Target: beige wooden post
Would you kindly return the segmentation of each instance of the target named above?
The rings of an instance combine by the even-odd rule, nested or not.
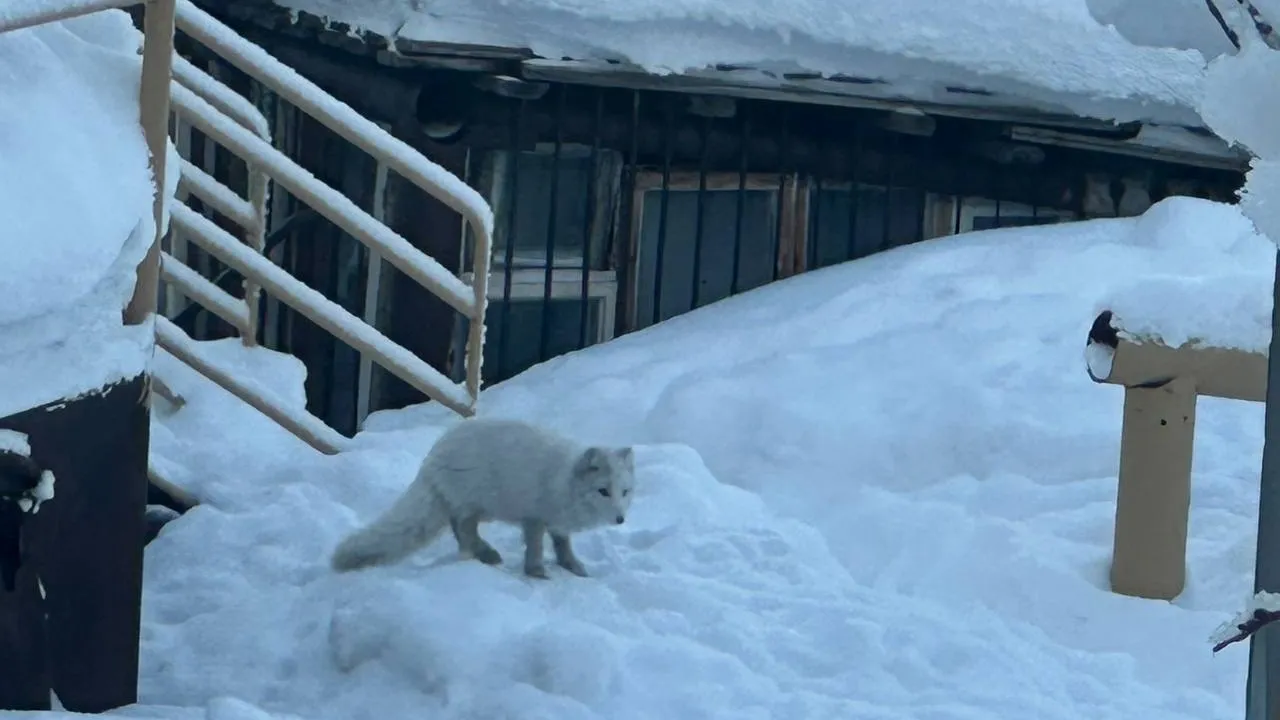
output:
[[[1193,379],[1182,377],[1156,388],[1129,387],[1125,390],[1118,489],[1116,507],[1113,554],[1110,578],[1113,591],[1127,595],[1168,600],[1176,597],[1184,587],[1196,402],[1196,391]]]
[[[1261,403],[1266,393],[1267,357],[1263,352],[1213,346],[1194,339],[1175,347],[1164,344],[1159,338],[1140,337],[1126,331],[1109,310],[1097,316],[1089,333],[1086,352],[1090,377],[1096,382],[1122,386],[1125,391],[1113,552],[1110,579],[1113,591],[1132,596],[1167,600],[1176,597],[1184,587],[1196,405],[1199,395]]]
[[[156,227],[153,243],[137,270],[137,282],[132,296],[124,312],[124,323],[134,325],[141,323],[157,309],[160,247],[163,234],[162,220],[166,194],[165,187],[170,94],[175,26],[175,0],[147,0],[144,21],[144,38],[139,105],[140,121],[150,154],[156,193],[153,205],[153,216]]]

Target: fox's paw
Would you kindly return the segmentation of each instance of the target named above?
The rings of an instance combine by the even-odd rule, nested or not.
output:
[[[562,567],[573,574],[580,577],[589,577],[589,574],[581,562],[575,560],[557,563]]]
[[[492,566],[501,565],[503,561],[501,555],[491,546],[484,545],[473,549],[474,558],[480,562]]]
[[[524,574],[530,578],[546,580],[550,578],[545,567],[541,565],[526,565],[524,569]]]

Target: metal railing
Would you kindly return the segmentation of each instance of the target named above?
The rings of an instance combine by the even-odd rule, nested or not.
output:
[[[137,286],[124,315],[127,323],[137,324],[156,313],[159,277],[234,326],[245,344],[256,343],[261,291],[265,290],[422,393],[465,416],[473,414],[479,396],[493,218],[488,203],[461,180],[325,92],[186,0],[145,0],[140,117],[159,191],[153,208],[157,237],[139,269]],[[464,381],[458,384],[262,255],[267,202],[273,180],[468,319]],[[246,100],[174,53],[176,28],[462,216],[469,227],[476,272],[467,283],[272,146],[265,117]],[[263,413],[321,452],[332,454],[341,451],[346,439],[306,410],[290,407],[203,356],[197,344],[167,318],[156,316],[157,345]],[[171,110],[244,161],[249,170],[247,198],[242,197],[184,158],[177,169],[182,187],[244,230],[243,241],[180,202],[167,203],[165,186],[169,118]],[[235,297],[161,249],[167,212],[174,229],[246,278],[244,298]],[[0,33],[139,4],[138,0],[70,0],[62,6],[35,5],[30,12],[12,11],[0,18]]]

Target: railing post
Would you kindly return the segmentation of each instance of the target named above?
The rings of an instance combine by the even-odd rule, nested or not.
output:
[[[1179,595],[1184,586],[1196,401],[1195,380],[1180,376],[1158,388],[1126,387],[1124,404],[1112,565],[1110,575],[1112,591],[1126,595],[1169,600]]]
[[[267,211],[269,178],[263,169],[246,159],[249,173],[248,180],[248,198],[254,209],[254,224],[250,227],[244,228],[246,241],[260,254],[264,253],[267,221]],[[247,346],[256,346],[260,316],[260,306],[262,294],[262,287],[247,277],[243,286],[245,301],[248,307],[248,323],[242,334],[242,343]]]
[[[166,168],[169,114],[169,104],[175,25],[175,0],[148,0],[145,7],[143,52],[139,104],[140,108],[140,121],[149,151],[156,191],[153,207],[155,238],[146,256],[138,268],[136,287],[123,315],[126,324],[137,325],[157,310],[160,247],[164,229],[162,224],[166,193]]]
[[[471,234],[475,239],[472,282],[475,307],[473,316],[469,320],[469,329],[465,357],[467,393],[471,396],[473,413],[475,408],[481,388],[483,355],[489,274],[491,265],[491,236],[482,227],[478,228],[473,225]]]

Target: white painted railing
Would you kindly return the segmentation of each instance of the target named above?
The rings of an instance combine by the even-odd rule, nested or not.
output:
[[[244,298],[236,298],[159,248],[163,197],[156,202],[157,239],[139,271],[138,286],[126,312],[126,321],[139,322],[155,312],[159,277],[236,328],[246,345],[256,341],[259,297],[263,289],[424,394],[463,415],[473,415],[479,393],[490,248],[493,222],[490,205],[470,187],[186,0],[146,0],[140,115],[158,185],[162,187],[166,171],[181,173],[180,186],[243,229],[243,241],[178,201],[169,206],[171,227],[246,278]],[[272,180],[469,319],[465,382],[457,384],[340,306],[305,285],[263,255],[267,203]],[[173,37],[176,27],[273,92],[463,216],[473,231],[475,268],[468,284],[331,187],[313,176],[271,145],[268,122],[251,103],[173,52]],[[337,453],[346,439],[306,411],[289,407],[201,355],[198,345],[164,317],[156,317],[156,341],[161,347],[260,411],[321,452]],[[243,160],[249,169],[248,197],[241,197],[185,158],[178,168],[165,168],[170,110]],[[0,33],[114,8],[138,5],[140,0],[69,0],[57,5],[19,0],[23,5],[0,12]]]

